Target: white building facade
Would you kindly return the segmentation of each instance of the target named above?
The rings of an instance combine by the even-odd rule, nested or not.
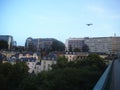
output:
[[[85,41],[85,45],[86,43],[89,47],[89,51],[92,52],[98,52],[99,53],[100,52],[105,53],[109,53],[118,51],[119,53],[120,49],[120,37],[97,37],[95,38],[86,38]]]
[[[68,52],[71,45],[73,51],[75,48],[79,48],[81,50],[83,46],[84,42],[84,38],[70,38],[66,40],[66,45],[65,43],[66,47],[66,52],[67,50]]]
[[[68,52],[69,49],[70,44],[73,49],[76,48],[82,48],[83,45],[87,45],[89,48],[89,52],[105,53],[118,52],[120,52],[120,37],[114,36],[112,37],[95,37],[91,38],[93,37],[88,38],[90,37],[84,38],[71,38],[66,40],[66,49]]]
[[[65,56],[68,60],[69,61],[82,60],[86,58],[89,54],[87,53],[81,52],[77,53],[79,52],[75,53],[66,53]]]
[[[57,63],[57,62],[56,58],[52,57],[45,57],[41,59],[41,62],[37,62],[34,69],[34,73],[36,74],[42,71],[47,71],[52,70],[52,67],[51,66]]]

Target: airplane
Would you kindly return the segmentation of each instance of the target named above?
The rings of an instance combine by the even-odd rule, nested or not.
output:
[[[86,24],[87,26],[94,25],[92,23],[88,23],[90,24]]]

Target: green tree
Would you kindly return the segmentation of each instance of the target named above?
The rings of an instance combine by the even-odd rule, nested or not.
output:
[[[82,48],[82,52],[89,52],[89,46],[85,44],[84,44]]]
[[[73,50],[72,46],[70,44],[69,46],[69,52],[72,52]]]
[[[89,53],[89,57],[88,55],[86,62],[87,61],[89,65],[96,67],[102,70],[104,70],[106,67],[106,65],[103,58],[102,58],[98,55],[94,53],[90,54]]]
[[[20,63],[16,63],[15,65],[12,65],[9,63],[0,64],[0,76],[1,80],[0,78],[0,82],[1,86],[0,84],[0,90],[17,90],[22,81],[28,76],[28,68],[26,64],[22,62],[18,62]]]
[[[62,42],[55,40],[54,40],[51,46],[51,51],[64,51],[65,50],[65,46]]]
[[[76,52],[80,52],[81,51],[80,48],[74,48],[74,50],[72,51]]]
[[[5,64],[0,64],[0,90],[8,90],[8,86],[7,88],[8,84],[8,80],[9,74],[12,69],[12,65],[8,63],[3,63]]]
[[[66,57],[64,56],[60,56],[59,58],[58,56],[57,63],[57,64],[52,65],[53,70],[56,69],[61,68],[65,68],[68,61]]]
[[[9,75],[8,81],[9,85],[8,88],[13,89],[11,90],[15,90],[19,87],[19,83],[20,85],[21,83],[28,75],[28,69],[27,65],[23,62],[18,62],[12,66],[12,69]]]
[[[21,90],[53,90],[92,90],[93,86],[94,86],[101,75],[102,74],[106,66],[102,58],[101,58],[96,54],[90,54],[86,59],[79,61],[81,60],[79,60],[68,62],[66,58],[64,57],[59,57],[57,61],[58,61],[56,65],[53,65],[53,70],[49,71],[44,71],[40,73],[37,75],[31,77],[27,77],[27,79],[24,79],[23,83],[21,84],[21,88],[18,89]],[[100,68],[103,67],[105,67],[104,68]]]
[[[34,76],[27,76],[21,83],[19,86],[20,87],[16,90],[38,90],[38,87],[40,87],[36,85],[40,85],[40,83],[38,81],[40,80],[36,79],[38,77]]]

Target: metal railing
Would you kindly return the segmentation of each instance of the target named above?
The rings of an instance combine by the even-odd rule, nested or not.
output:
[[[105,71],[100,78],[94,87],[93,90],[108,90],[105,88],[110,88],[107,86],[110,81],[109,79],[110,79],[112,69],[113,63],[114,62],[110,63],[108,67],[107,67]]]

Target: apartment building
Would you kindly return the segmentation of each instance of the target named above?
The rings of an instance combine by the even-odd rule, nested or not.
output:
[[[69,51],[70,47],[72,47],[72,52],[75,48],[79,48],[81,50],[84,44],[84,38],[70,38],[66,40],[66,51]]]
[[[97,37],[93,38],[85,38],[85,42],[83,42],[89,46],[89,51],[92,52],[99,52],[106,53],[117,52],[115,51],[119,52],[120,50],[120,37]]]
[[[42,57],[44,58],[39,58],[40,54],[39,56],[40,53],[37,53],[28,52],[24,53],[19,53],[12,56],[7,60],[2,63],[10,62],[12,64],[16,64],[16,62],[25,62],[27,65],[29,69],[28,71],[29,73],[33,73],[37,74],[42,71],[47,71],[52,69],[51,65],[52,67],[52,65],[57,63],[57,55],[55,54],[50,54],[46,56]]]
[[[71,61],[80,60],[84,60],[82,59],[88,58],[86,57],[90,54],[85,52],[80,52],[74,53],[76,52],[72,53],[67,52],[65,55],[65,56],[68,60],[68,62]]]
[[[113,37],[94,37],[80,38],[72,38],[68,39],[66,45],[66,49],[69,50],[69,48],[70,44],[72,48],[77,48],[75,47],[79,48],[82,48],[83,45],[87,45],[89,48],[89,52],[105,53],[110,53],[114,52],[115,53],[119,53],[120,51],[120,37],[115,36]]]

